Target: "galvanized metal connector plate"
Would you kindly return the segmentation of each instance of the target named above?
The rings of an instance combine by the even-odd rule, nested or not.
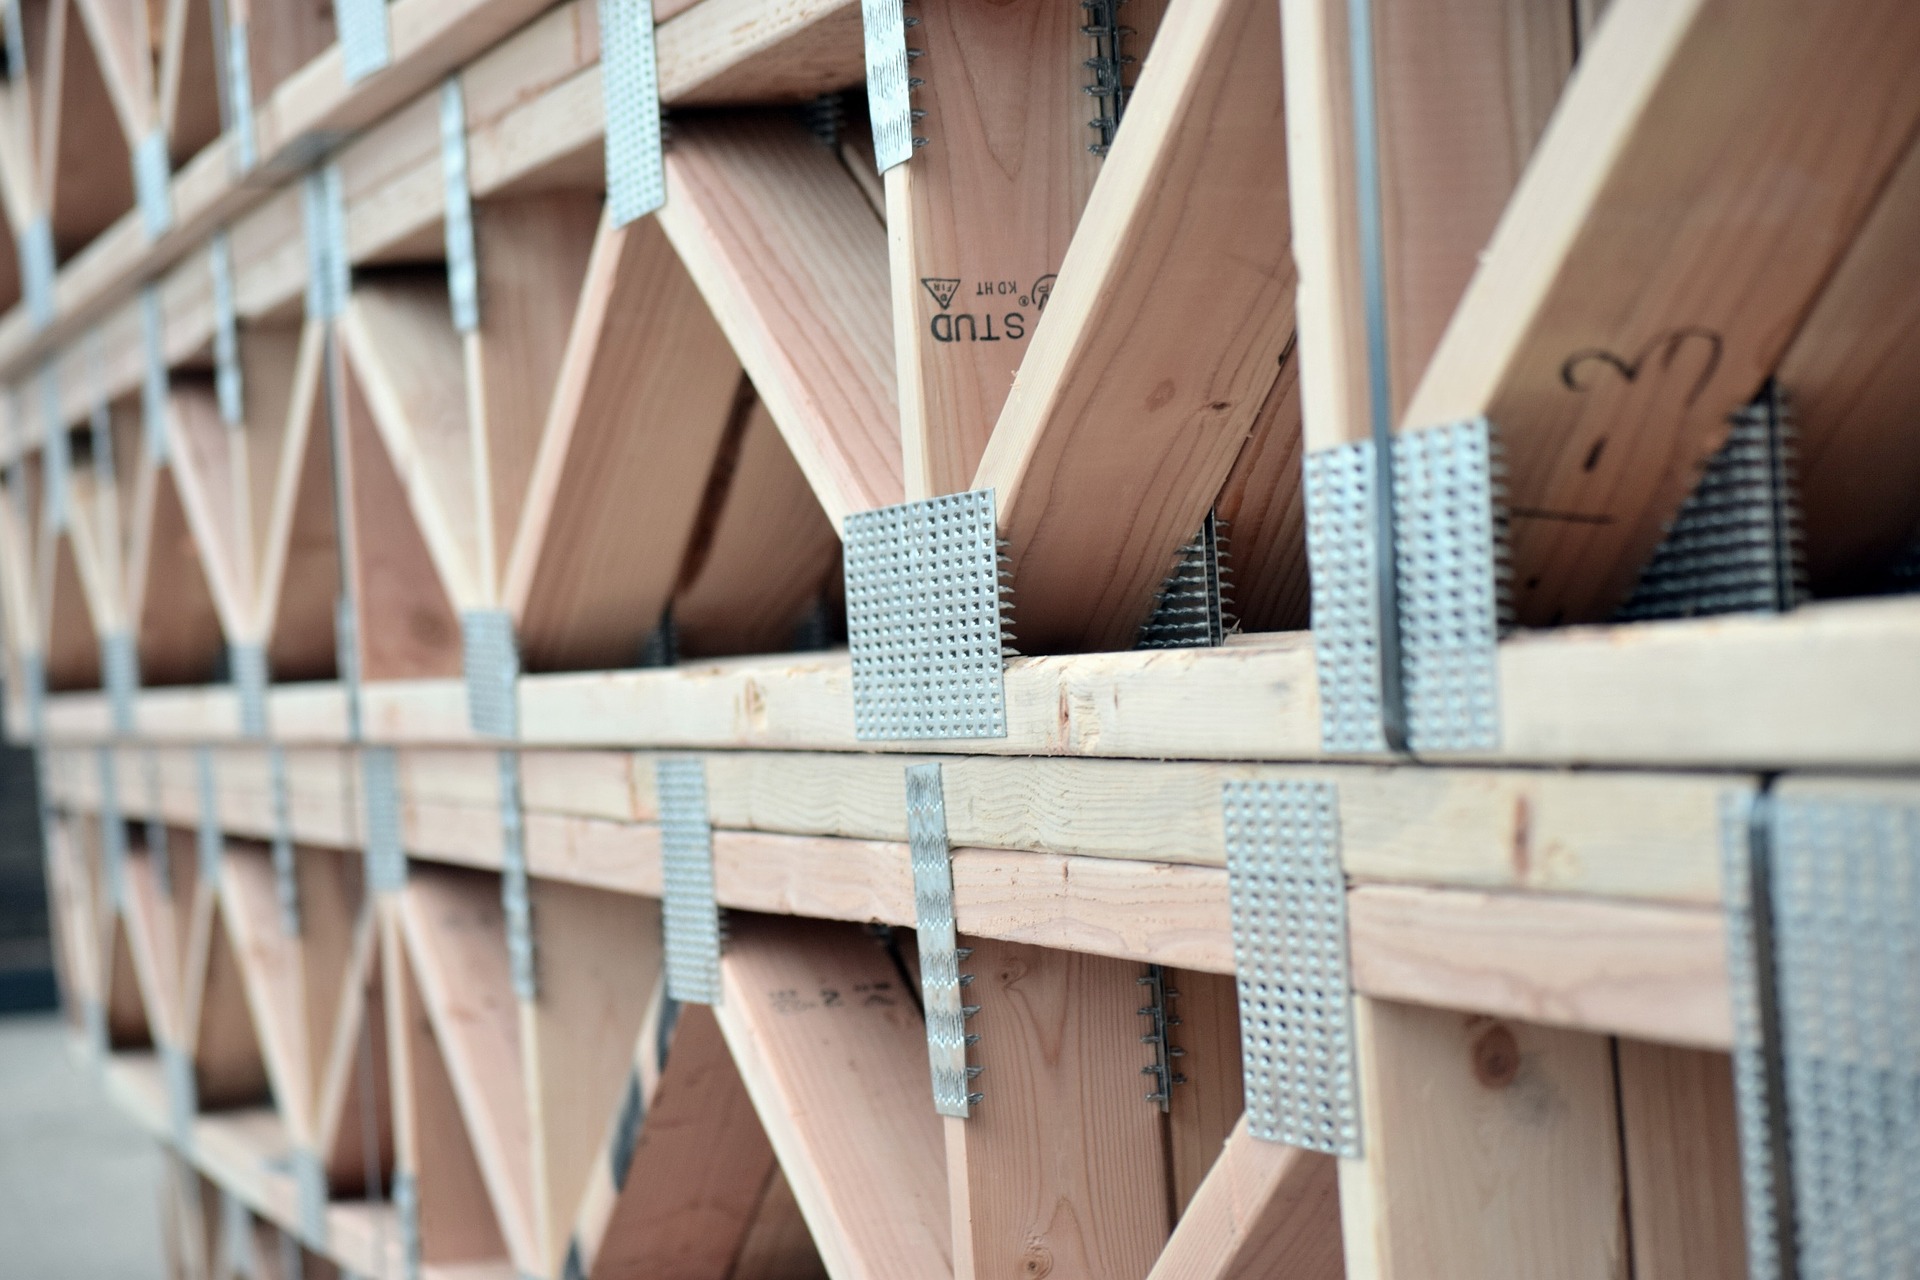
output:
[[[1185,1049],[1173,1042],[1170,1030],[1182,1022],[1174,1010],[1174,1003],[1182,993],[1168,984],[1168,971],[1161,965],[1153,963],[1137,981],[1144,991],[1147,1003],[1139,1007],[1138,1014],[1147,1020],[1147,1029],[1140,1039],[1153,1050],[1154,1061],[1141,1069],[1143,1074],[1152,1077],[1153,1088],[1145,1095],[1147,1101],[1156,1105],[1164,1113],[1170,1113],[1174,1087],[1187,1083],[1187,1077],[1175,1068],[1175,1060],[1185,1056]]]
[[[410,1170],[400,1169],[393,1174],[392,1199],[396,1215],[401,1249],[404,1280],[419,1280],[422,1269],[422,1248],[420,1228],[420,1207],[416,1177]]]
[[[176,1146],[183,1150],[191,1150],[194,1142],[194,1126],[198,1108],[197,1086],[193,1058],[182,1047],[171,1043],[162,1043],[158,1047],[168,1103],[169,1121]]]
[[[228,646],[229,668],[239,701],[241,735],[251,738],[265,738],[268,733],[267,695],[270,678],[268,659],[265,647],[258,643],[238,643]]]
[[[291,824],[290,801],[284,748],[276,744],[268,748],[273,826],[271,856],[283,931],[289,936],[298,936],[302,929],[298,873]]]
[[[299,1147],[291,1152],[292,1172],[295,1184],[301,1238],[312,1249],[325,1250],[328,1239],[328,1207],[330,1192],[328,1177],[324,1163],[318,1153],[311,1148]]]
[[[1732,1058],[1739,1132],[1749,1270],[1752,1280],[1785,1280],[1781,1268],[1783,1245],[1790,1254],[1792,1243],[1781,1234],[1792,1229],[1791,1193],[1786,1168],[1784,1079],[1778,1054],[1779,1022],[1772,961],[1773,945],[1770,876],[1771,796],[1744,792],[1722,797],[1722,887],[1727,930],[1729,983],[1735,1042]]]
[[[367,878],[369,886],[375,893],[395,893],[405,888],[407,874],[405,854],[402,843],[402,820],[395,753],[390,747],[365,747],[361,751]]]
[[[141,761],[147,793],[145,843],[155,881],[162,895],[171,896],[174,888],[170,841],[164,816],[160,759],[156,751],[149,749],[142,752]]]
[[[198,821],[196,831],[196,849],[199,878],[205,885],[216,886],[220,883],[224,840],[213,751],[210,747],[202,746],[196,749],[198,792]]]
[[[1400,434],[1394,441],[1395,543],[1408,746],[1415,751],[1495,749],[1499,744],[1497,643],[1510,611],[1507,593],[1507,539],[1500,458],[1490,424],[1482,418]]]
[[[303,221],[308,262],[306,313],[311,319],[332,320],[344,310],[350,291],[351,264],[347,248],[343,182],[337,165],[330,164],[307,173],[303,186]]]
[[[389,65],[392,56],[386,0],[334,0],[335,19],[341,48],[343,75],[350,86]]]
[[[87,338],[87,364],[90,387],[89,427],[96,480],[103,490],[110,489],[115,482],[116,472],[112,433],[111,412],[106,385],[104,335],[96,328],[89,331]]]
[[[108,698],[113,731],[119,735],[132,735],[135,731],[135,707],[139,684],[138,655],[133,636],[123,629],[105,633],[101,640],[103,681]]]
[[[661,757],[655,764],[661,830],[664,878],[663,919],[667,994],[677,1001],[718,1005],[723,997],[720,964],[723,924],[715,893],[711,826],[708,807],[705,762],[697,757]]]
[[[655,46],[655,27],[651,0],[598,0],[605,125],[604,143],[608,210],[614,226],[623,226],[659,209],[666,200],[662,120]]]
[[[62,413],[59,386],[55,362],[49,361],[41,366],[38,377],[40,394],[43,443],[43,464],[45,475],[44,523],[50,531],[57,533],[66,530],[70,505],[70,480],[71,462],[70,441]]]
[[[345,694],[348,740],[358,742],[362,736],[357,619],[351,596],[343,592],[335,598],[334,619],[336,664],[340,682]]]
[[[1375,582],[1384,571],[1373,514],[1380,492],[1374,447],[1365,441],[1308,453],[1304,467],[1312,626],[1320,702],[1322,747],[1329,752],[1384,752],[1381,619]]]
[[[519,656],[511,615],[503,609],[472,609],[461,612],[462,652],[470,729],[476,734],[510,739],[517,736],[517,682],[520,672]]]
[[[1630,598],[1615,615],[1618,621],[1638,621],[1744,612],[1785,613],[1800,604],[1807,594],[1804,548],[1801,537],[1795,430],[1788,404],[1777,386],[1770,384],[1757,399],[1733,414],[1730,434],[1712,459],[1643,572]]]
[[[173,223],[173,206],[170,188],[171,164],[165,131],[157,127],[143,137],[133,151],[132,164],[137,206],[140,213],[143,229],[149,241],[157,240],[171,228]]]
[[[103,859],[107,877],[111,904],[118,910],[126,903],[126,862],[127,858],[126,833],[119,793],[115,749],[106,745],[95,749],[100,792],[100,813]]]
[[[158,285],[148,284],[141,290],[141,312],[145,358],[142,394],[143,427],[148,457],[157,462],[166,462],[169,451],[169,371],[165,348],[164,313]]]
[[[1330,782],[1229,781],[1221,788],[1240,1012],[1247,1124],[1255,1137],[1349,1157],[1362,1154],[1354,1056],[1343,871],[1341,866],[1337,790]]]
[[[951,495],[848,515],[844,528],[844,566],[856,736],[861,740],[1005,738],[1007,734],[1004,671],[1008,651],[1010,605],[997,532],[993,489]]]
[[[225,78],[228,112],[225,128],[235,136],[235,164],[241,174],[251,171],[259,161],[254,120],[248,23],[238,20],[229,28],[225,45]],[[216,13],[221,12],[225,6],[215,6]]]
[[[252,1214],[245,1203],[223,1188],[220,1192],[222,1231],[230,1275],[251,1276],[258,1274],[255,1262],[254,1237]]]
[[[526,1001],[536,1000],[538,992],[521,800],[520,763],[517,750],[498,752],[498,775],[502,871],[501,891],[512,980],[517,996]]]
[[[1309,454],[1305,469],[1316,660],[1320,683],[1323,747],[1330,752],[1385,751],[1390,686],[1397,685],[1404,703],[1406,746],[1413,751],[1483,750],[1499,746],[1497,643],[1509,615],[1507,537],[1501,465],[1496,437],[1485,418],[1399,434],[1392,443],[1393,543],[1389,559],[1383,561],[1376,508],[1382,500],[1376,447],[1367,440]],[[1398,603],[1398,670],[1382,670],[1395,647],[1383,633],[1380,578],[1390,567]]]
[[[451,316],[456,331],[469,334],[479,328],[477,268],[468,163],[467,128],[462,87],[457,75],[444,81],[440,103],[441,155],[444,195],[444,235]]]
[[[1174,568],[1160,589],[1152,614],[1143,626],[1134,648],[1143,649],[1221,646],[1233,626],[1228,596],[1230,579],[1225,524],[1210,510],[1195,537],[1178,551]]]
[[[32,327],[37,331],[52,325],[56,309],[54,291],[57,270],[55,246],[49,216],[41,213],[25,225],[19,237],[19,251],[22,285]]]
[[[870,119],[877,167],[881,174],[911,158],[913,151],[927,140],[914,136],[915,121],[920,117],[912,105],[912,91],[923,83],[910,75],[910,62],[920,54],[906,45],[906,30],[919,21],[905,16],[903,0],[861,0]]]
[[[905,768],[909,848],[915,892],[916,926],[934,1107],[938,1114],[965,1119],[984,1096],[971,1088],[981,1069],[968,1063],[968,1049],[978,1038],[966,1032],[966,1022],[978,1008],[964,1004],[961,991],[972,979],[959,971],[963,951],[958,947],[953,901],[951,856],[940,763],[928,763]]]
[[[209,245],[209,264],[213,287],[215,316],[214,343],[216,397],[222,421],[233,428],[242,425],[244,412],[244,385],[238,345],[238,323],[231,244],[228,232],[223,228],[214,233]]]

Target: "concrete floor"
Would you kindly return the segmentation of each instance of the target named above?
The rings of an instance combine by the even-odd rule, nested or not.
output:
[[[158,1145],[112,1107],[95,1075],[71,1053],[66,1025],[55,1015],[17,1015],[0,1019],[0,1275],[38,1280],[159,1280],[166,1273],[158,1220],[162,1165]]]

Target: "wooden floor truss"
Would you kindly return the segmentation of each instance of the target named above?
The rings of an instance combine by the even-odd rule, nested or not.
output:
[[[1122,125],[1107,142],[1091,4],[958,0],[913,6],[918,152],[877,177],[866,115],[860,6],[848,0],[655,0],[660,88],[671,117],[665,208],[622,227],[604,212],[598,18],[593,0],[392,0],[390,66],[349,86],[327,5],[21,0],[23,65],[0,88],[0,193],[15,244],[49,227],[58,268],[46,315],[0,318],[12,429],[0,521],[9,729],[39,739],[62,987],[114,1098],[171,1146],[162,1210],[175,1275],[759,1279],[1731,1279],[1745,1275],[1720,866],[1727,819],[1764,790],[1920,794],[1920,600],[1879,593],[1920,529],[1920,303],[1910,285],[1920,230],[1920,11],[1899,0],[1813,11],[1785,0],[1375,0],[1390,420],[1400,432],[1486,416],[1504,445],[1517,622],[1497,650],[1499,748],[1454,758],[1323,753],[1301,478],[1305,455],[1367,437],[1371,419],[1346,0],[1131,0]],[[1329,781],[1337,790],[1365,1155],[1341,1159],[1255,1140],[1245,1129],[1221,785],[1248,779]],[[856,741],[838,536],[849,513],[975,488],[995,489],[1016,608],[1005,739],[913,744]],[[1810,603],[1781,615],[1609,624],[1739,408],[1773,378],[1795,404]],[[903,770],[941,761],[982,1102],[966,1121],[934,1113],[920,1000]],[[680,1004],[664,991],[659,759],[704,763],[725,939],[719,1004]],[[1238,632],[1217,648],[1133,649],[1177,554],[1212,511],[1229,528]],[[517,741],[475,735],[462,682],[462,618],[497,610],[518,637]],[[442,82],[461,86],[481,323],[456,330],[445,271]],[[338,173],[352,286],[338,315],[310,314],[304,172],[322,156]],[[516,990],[503,896],[501,750],[517,753],[537,993]],[[406,875],[387,887],[369,869],[368,751],[393,751]],[[216,32],[250,29],[253,168],[213,76]],[[220,405],[215,253],[232,282],[242,394],[237,422]],[[168,153],[170,226],[143,227],[130,166],[156,130]],[[1179,1083],[1156,1105],[1145,981],[1169,986]],[[232,678],[253,651],[271,671],[262,736]],[[140,689],[120,704],[113,666],[132,659]]]

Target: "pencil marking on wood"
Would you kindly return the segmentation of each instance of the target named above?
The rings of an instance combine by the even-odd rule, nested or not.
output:
[[[1570,391],[1585,392],[1594,384],[1581,382],[1581,373],[1591,365],[1611,369],[1628,384],[1636,382],[1650,357],[1659,354],[1659,371],[1667,373],[1690,343],[1704,344],[1706,352],[1702,368],[1683,401],[1684,406],[1694,404],[1717,370],[1723,354],[1724,339],[1718,332],[1698,326],[1688,326],[1658,334],[1629,359],[1604,349],[1594,348],[1578,351],[1567,357],[1561,368],[1560,379]]]

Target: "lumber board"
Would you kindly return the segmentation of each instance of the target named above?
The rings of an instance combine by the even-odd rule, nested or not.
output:
[[[1759,390],[1911,140],[1920,107],[1905,70],[1920,51],[1920,16],[1898,2],[1814,15],[1791,3],[1730,4],[1720,0],[1619,0],[1595,33],[1400,423],[1411,430],[1485,415],[1497,427],[1505,457],[1517,618],[1528,625],[1601,619],[1624,597],[1726,429],[1727,415]],[[1698,216],[1665,216],[1679,198]],[[1832,93],[1835,75],[1844,75],[1850,91]]]
[[[1275,377],[1292,325],[1293,268],[1288,236],[1286,157],[1277,8],[1257,0],[1206,0],[1170,8],[1064,261],[1048,306],[969,487],[995,489],[1017,597],[1016,636],[1024,652],[1130,648],[1181,545],[1191,539],[1225,480]]]
[[[1151,1280],[1245,1280],[1280,1275],[1307,1280],[1345,1280],[1341,1247],[1337,1163],[1331,1156],[1252,1138],[1242,1121],[1235,1125],[1225,1146],[1151,1272]]]
[[[1634,1275],[1642,1280],[1676,1280],[1680,1277],[1732,1280],[1749,1275],[1732,1065],[1726,1054],[1621,1039],[1617,1047],[1622,1139]]]

